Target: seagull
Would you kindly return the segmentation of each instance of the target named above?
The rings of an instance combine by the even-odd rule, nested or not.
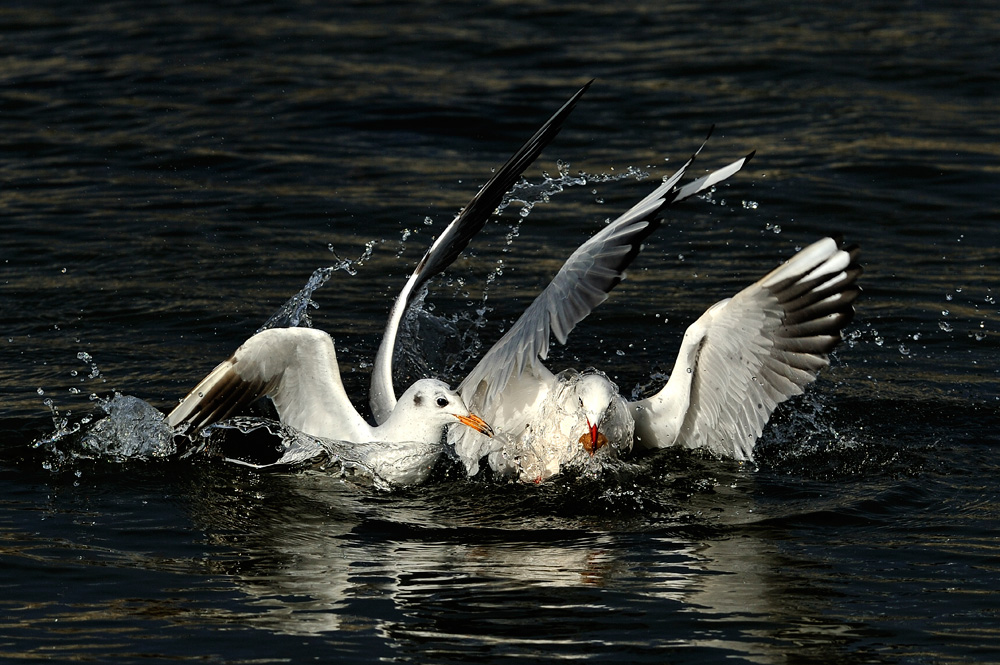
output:
[[[383,470],[382,476],[389,481],[414,478],[415,471],[405,466],[406,459],[419,460],[422,469],[429,468],[425,445],[441,443],[448,427],[459,422],[481,435],[493,436],[492,428],[480,417],[470,412],[462,397],[442,381],[427,378],[416,381],[404,392],[397,407],[383,425],[371,426],[354,408],[342,383],[332,338],[323,331],[310,328],[271,328],[255,334],[240,346],[233,355],[210,372],[168,415],[167,422],[178,434],[193,434],[208,426],[224,420],[261,397],[268,396],[274,404],[281,423],[308,436],[357,444],[380,443],[384,447],[371,449],[367,466]],[[397,465],[386,465],[385,460],[397,461]]]
[[[840,330],[851,320],[858,291],[858,247],[843,247],[838,239],[829,236],[812,244],[750,286],[711,307],[686,330],[670,376],[663,388],[648,398],[630,401],[621,396],[617,386],[601,372],[564,371],[554,375],[544,364],[550,333],[562,342],[585,307],[575,307],[572,294],[591,293],[599,279],[623,275],[619,267],[603,270],[583,269],[583,281],[570,284],[573,266],[622,244],[595,236],[569,259],[555,279],[461,383],[458,390],[474,410],[490,419],[497,433],[493,442],[482,443],[455,431],[449,438],[470,476],[475,474],[484,455],[493,471],[528,482],[539,482],[556,475],[566,466],[583,466],[596,454],[621,458],[636,450],[652,450],[674,446],[704,449],[715,455],[742,461],[751,460],[755,444],[776,406],[799,393],[830,363],[826,354],[840,341]]]
[[[459,422],[480,436],[493,437],[491,425],[470,411],[461,395],[437,379],[420,379],[407,388],[398,401],[376,415],[378,424],[372,427],[354,407],[347,394],[340,375],[334,343],[327,332],[304,327],[262,329],[241,345],[232,356],[209,373],[169,414],[166,421],[177,433],[192,435],[235,414],[263,396],[271,398],[282,424],[307,436],[359,444],[358,451],[365,451],[366,458],[362,463],[370,468],[390,469],[388,479],[404,484],[422,476],[428,458],[427,445],[442,444],[447,428]],[[504,195],[559,131],[578,100],[589,87],[589,82],[568,100],[494,175],[468,203],[424,257],[419,269],[435,275],[455,259],[501,203]],[[411,278],[404,289],[416,290],[423,282]],[[420,470],[409,469],[401,460],[416,460]]]
[[[641,243],[661,224],[663,210],[716,185],[743,169],[754,153],[683,186],[679,184],[705,143],[685,163],[636,205],[581,245],[511,328],[479,361],[457,388],[468,404],[491,422],[497,435],[487,442],[453,429],[448,440],[470,476],[478,474],[483,457],[495,472],[527,482],[539,482],[556,475],[567,465],[579,464],[594,456],[621,457],[636,449],[654,449],[677,445],[702,449],[738,460],[751,460],[754,446],[776,405],[801,392],[829,362],[826,355],[840,340],[840,329],[850,321],[859,289],[855,283],[860,271],[857,246],[843,248],[835,237],[819,240],[740,293],[709,308],[685,333],[671,377],[661,391],[646,399],[627,401],[603,372],[567,370],[554,375],[544,364],[552,335],[563,345],[576,325],[607,298],[641,248]],[[391,376],[393,351],[402,316],[414,299],[418,287],[447,267],[472,238],[460,216],[446,229],[418,265],[393,306],[375,363],[369,400],[377,421],[386,417],[395,405]],[[458,252],[447,243],[450,237],[463,238]]]

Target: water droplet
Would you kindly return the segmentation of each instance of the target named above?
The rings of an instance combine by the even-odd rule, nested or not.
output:
[[[902,355],[907,356],[910,354],[908,347],[903,344],[900,344],[898,348],[899,351]]]
[[[948,322],[944,321],[939,321],[938,325],[941,330],[945,332],[953,332],[953,327]]]
[[[948,316],[950,313],[950,311],[946,309],[945,309],[941,311],[941,315],[944,316]]]
[[[45,394],[44,390],[40,387],[36,391],[38,395],[43,395]]]

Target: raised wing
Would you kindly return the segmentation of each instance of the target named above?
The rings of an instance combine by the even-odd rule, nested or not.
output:
[[[397,403],[392,381],[392,365],[396,339],[402,318],[413,298],[423,284],[447,268],[460,254],[472,239],[482,228],[524,171],[556,136],[579,99],[591,85],[589,81],[567,101],[495,174],[479,191],[441,234],[424,255],[394,303],[375,361],[371,382],[370,405],[377,423],[383,423]]]
[[[272,399],[283,423],[310,435],[349,440],[370,440],[370,428],[350,403],[341,380],[332,338],[324,332],[307,328],[275,328],[259,332],[245,342],[230,358],[219,365],[194,388],[168,416],[167,422],[172,427],[190,435],[233,414],[266,394]]]
[[[491,348],[461,384],[458,391],[475,412],[490,412],[490,404],[503,393],[512,377],[519,376],[528,368],[533,368],[533,373],[541,372],[539,361],[547,357],[550,335],[554,335],[560,344],[564,344],[575,326],[608,297],[608,293],[625,277],[625,270],[641,249],[641,244],[660,224],[659,216],[666,207],[695,195],[737,173],[752,158],[753,153],[683,187],[677,185],[703,147],[704,143],[690,159],[646,197],[579,247],[563,265],[555,277],[502,338]]]
[[[853,303],[861,291],[855,282],[862,271],[856,260],[859,249],[855,246],[843,249],[835,238],[825,238],[810,245],[756,283],[712,307],[686,330],[672,373],[665,387],[657,395],[630,404],[635,420],[635,446],[647,448],[659,448],[676,445],[707,448],[716,454],[741,460],[751,459],[755,443],[776,405],[801,392],[829,362],[826,354],[841,340],[840,331],[853,317]]]

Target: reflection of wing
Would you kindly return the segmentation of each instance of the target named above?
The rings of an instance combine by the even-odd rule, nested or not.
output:
[[[311,435],[328,436],[336,432],[337,438],[364,440],[370,429],[351,404],[342,383],[332,339],[324,332],[306,328],[277,328],[263,331],[250,338],[230,358],[219,365],[193,389],[168,416],[168,424],[176,428],[184,424],[189,434],[226,418],[260,397],[268,395],[275,404],[282,423]]]
[[[840,341],[840,330],[853,317],[853,303],[860,291],[854,282],[862,271],[856,261],[857,247],[842,249],[834,238],[826,238],[807,247],[753,285],[712,307],[687,329],[669,381],[658,394],[631,404],[636,422],[636,446],[654,449],[679,444],[691,447],[705,447],[715,453],[742,460],[751,458],[754,444],[776,405],[799,393],[829,361],[825,355]]]
[[[512,156],[478,192],[442,233],[422,258],[394,304],[376,358],[371,382],[370,405],[376,421],[381,424],[392,411],[396,401],[392,380],[392,364],[395,345],[401,320],[413,297],[424,283],[447,268],[462,252],[475,234],[479,232],[523,172],[555,137],[580,98],[589,87],[588,83],[577,92]]]
[[[532,303],[512,327],[486,354],[461,384],[459,392],[476,413],[489,413],[491,404],[504,391],[512,377],[519,376],[529,367],[534,375],[539,372],[551,376],[538,363],[547,357],[550,333],[562,344],[576,325],[608,297],[608,293],[625,277],[624,271],[639,252],[642,241],[652,233],[659,224],[659,215],[665,207],[695,195],[738,172],[752,158],[752,154],[681,188],[677,184],[693,161],[694,155],[673,175],[649,195],[578,248],[563,265],[552,281]]]

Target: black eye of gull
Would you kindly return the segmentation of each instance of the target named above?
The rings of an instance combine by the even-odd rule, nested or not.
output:
[[[438,406],[442,408],[448,406],[449,402],[445,397],[439,397],[436,402]]]

